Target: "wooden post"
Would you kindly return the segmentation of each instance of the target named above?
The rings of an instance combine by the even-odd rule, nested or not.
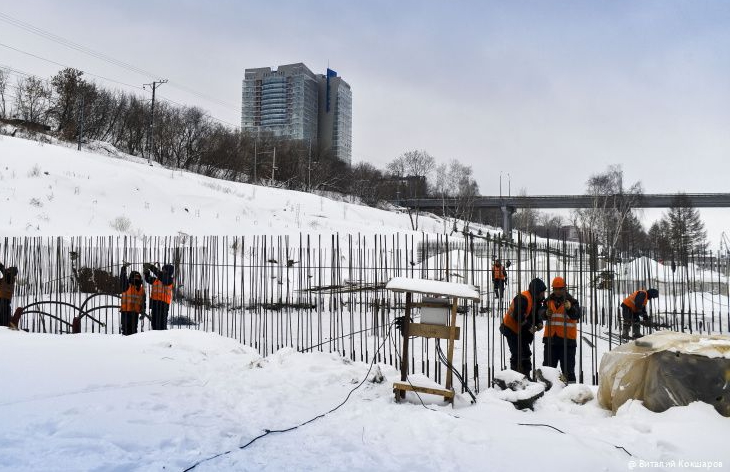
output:
[[[407,381],[409,366],[409,334],[410,318],[412,294],[411,292],[406,292],[406,300],[404,321],[402,326],[403,346],[401,365],[401,381],[403,382]],[[401,391],[400,394],[401,398],[405,398],[405,391]]]
[[[452,389],[453,373],[451,366],[453,366],[453,356],[456,334],[456,326],[457,308],[458,298],[454,297],[452,302],[450,328],[450,334],[447,347],[447,359],[450,366],[447,366],[446,387],[447,391]]]

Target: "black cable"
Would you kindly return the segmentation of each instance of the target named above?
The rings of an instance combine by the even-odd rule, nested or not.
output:
[[[548,424],[526,423],[519,423],[516,425],[527,426],[531,426],[548,427],[557,431],[562,434],[566,434],[567,433],[553,426]],[[632,454],[622,446],[617,445],[608,443],[613,446],[617,449],[621,449],[622,450],[629,455],[633,457],[633,454]]]
[[[477,403],[476,398],[472,391],[469,388],[467,384],[464,380],[460,372],[454,368],[452,364],[448,362],[447,358],[445,356],[442,351],[439,343],[436,342],[437,352],[442,362],[448,366],[452,371],[452,372],[457,378],[461,382],[462,386],[468,393],[472,399],[472,403]]]
[[[363,385],[367,379],[377,358],[374,353],[373,359],[363,380],[349,392],[345,399],[338,405],[332,409],[322,414],[320,414],[310,419],[295,426],[284,429],[276,430],[264,429],[264,433],[254,438],[244,445],[238,447],[239,450],[245,449],[259,439],[264,437],[272,433],[283,433],[291,431],[315,421],[316,420],[322,418],[343,406],[349,399],[352,393]],[[187,472],[192,470],[201,464],[208,461],[233,452],[233,450],[228,450],[228,451],[217,454],[199,461],[182,471]],[[376,353],[380,351],[385,343],[385,342],[390,336],[394,323],[391,323],[389,328],[388,333],[379,347]]]
[[[423,400],[420,395],[415,389],[414,385],[410,382],[410,379],[406,375],[406,380],[413,389],[413,391],[416,395],[424,408],[435,412],[440,412],[435,409],[426,406]],[[399,350],[398,349],[395,339],[393,338],[392,340],[395,352],[396,352],[397,357],[402,359],[402,357]]]
[[[565,432],[553,426],[546,424],[525,423],[524,423],[519,423],[516,425],[529,426],[537,426],[548,427],[553,429],[561,433],[561,434],[565,434]]]

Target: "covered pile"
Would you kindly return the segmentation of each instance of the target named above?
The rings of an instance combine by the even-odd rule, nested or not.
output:
[[[666,331],[660,331],[619,347],[603,356],[600,364],[598,399],[601,406],[614,412],[629,399],[642,400],[645,407],[656,412],[662,412],[674,406],[683,406],[695,401],[702,401],[712,405],[723,416],[730,417],[730,337],[718,335],[695,335]]]

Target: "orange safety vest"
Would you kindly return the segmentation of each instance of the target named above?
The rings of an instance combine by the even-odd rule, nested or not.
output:
[[[165,285],[157,278],[152,285],[150,299],[155,300],[162,301],[168,304],[170,304],[172,300],[173,284]]]
[[[513,332],[518,333],[519,331],[519,327],[516,319],[514,315],[514,298],[508,310],[503,319],[504,325],[511,329]],[[531,293],[527,291],[520,293],[527,298],[527,307],[526,314],[530,314],[532,310],[533,303],[533,299]]]
[[[7,283],[5,277],[0,280],[0,299],[12,300],[13,295],[14,291],[14,287],[15,283]]]
[[[504,268],[504,266],[498,266],[494,265],[492,269],[492,278],[494,279],[498,279],[503,280],[506,278],[506,274]]]
[[[551,337],[553,336],[575,340],[577,339],[577,321],[569,318],[565,312],[565,306],[561,303],[558,305],[555,300],[549,299],[548,302],[548,307],[552,314],[545,324],[545,337]],[[567,336],[566,338],[565,331],[567,328]]]
[[[141,313],[144,302],[145,292],[143,285],[138,289],[132,284],[130,284],[128,289],[121,294],[121,312],[130,312]]]
[[[634,313],[639,311],[639,308],[636,307],[635,300],[637,295],[641,292],[645,293],[644,304],[643,302],[642,308],[646,306],[648,302],[648,292],[643,290],[636,291],[625,299],[624,298],[623,304],[630,308]]]

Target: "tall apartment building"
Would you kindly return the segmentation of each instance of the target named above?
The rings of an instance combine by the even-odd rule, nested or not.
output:
[[[332,70],[328,68],[325,76],[319,76],[319,107],[318,122],[320,151],[331,149],[335,156],[346,163],[351,164],[352,150],[352,93],[349,85]]]
[[[349,85],[328,68],[325,75],[316,75],[302,63],[281,65],[275,71],[268,67],[245,69],[242,93],[242,130],[255,133],[269,132],[279,136],[306,141],[311,140],[313,146],[318,146],[320,153],[331,152],[338,158],[350,164],[351,160],[352,122],[352,97]]]

